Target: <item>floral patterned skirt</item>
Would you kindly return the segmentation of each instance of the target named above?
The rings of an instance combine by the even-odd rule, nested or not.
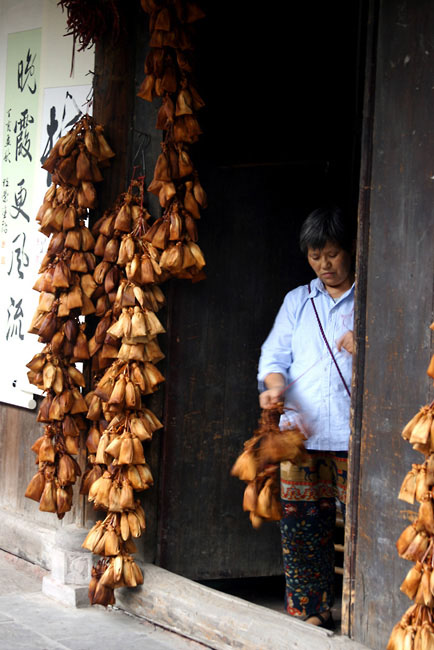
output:
[[[309,465],[298,467],[289,462],[281,463],[281,496],[283,511],[283,517],[280,524],[281,530],[283,561],[286,582],[285,603],[286,610],[291,616],[306,617],[330,609],[333,603],[334,593],[334,533],[336,517],[336,502],[339,500],[344,517],[345,511],[347,472],[347,452],[334,452],[310,451]]]

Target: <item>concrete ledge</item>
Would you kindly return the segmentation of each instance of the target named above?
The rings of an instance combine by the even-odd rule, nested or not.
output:
[[[89,606],[88,591],[88,586],[65,584],[55,580],[49,576],[44,576],[42,583],[42,593],[47,596],[67,606],[81,608]]]
[[[53,581],[62,584],[80,586],[85,586],[87,590],[91,574],[93,559],[92,554],[82,548],[82,543],[88,531],[83,528],[79,528],[74,525],[69,525],[57,530],[55,538],[55,546],[52,551],[52,570],[51,577]]]
[[[52,549],[55,544],[56,529],[33,522],[19,515],[0,508],[0,517],[2,524],[0,528],[0,548],[7,552],[39,565],[46,569],[51,569],[51,557]]]
[[[157,625],[202,643],[216,650],[342,650],[369,650],[364,646],[351,640],[314,627],[268,609],[220,592],[150,564],[144,566],[144,584],[140,588],[116,590],[117,605],[129,613],[143,618]],[[58,530],[31,522],[16,514],[0,509],[2,524],[0,528],[0,549],[51,570],[56,541],[65,547]],[[87,587],[79,584],[65,584],[46,575],[43,580],[43,593],[72,607],[88,607]],[[78,566],[80,575],[86,573],[82,559],[78,562],[74,555],[74,571]],[[87,531],[80,530],[76,532],[77,539]],[[71,577],[69,564],[65,576]],[[71,543],[75,549],[77,540]]]
[[[298,621],[284,615],[204,586],[155,566],[147,563],[144,568],[144,583],[140,588],[115,590],[117,605],[128,612],[144,618],[158,625],[204,644],[216,650],[272,650],[367,650],[365,647],[349,639]]]

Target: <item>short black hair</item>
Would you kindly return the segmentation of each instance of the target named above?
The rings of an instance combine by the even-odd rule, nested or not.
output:
[[[345,216],[339,207],[334,206],[327,208],[319,208],[310,213],[303,223],[300,232],[300,249],[306,256],[309,248],[316,250],[320,250],[329,242],[335,243],[348,252],[352,254],[355,235],[354,226]]]

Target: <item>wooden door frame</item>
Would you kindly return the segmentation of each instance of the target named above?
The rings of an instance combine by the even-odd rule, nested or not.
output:
[[[358,210],[358,227],[356,257],[356,279],[354,332],[355,338],[355,360],[353,368],[351,409],[351,435],[348,462],[348,477],[345,540],[345,554],[342,602],[342,633],[353,638],[354,624],[354,604],[356,596],[355,585],[358,532],[359,494],[361,463],[360,450],[361,446],[365,365],[367,282],[369,248],[371,179],[375,108],[375,93],[379,12],[380,0],[368,0],[368,10],[365,48],[360,48],[360,55],[365,57],[365,72],[361,145],[361,153]]]

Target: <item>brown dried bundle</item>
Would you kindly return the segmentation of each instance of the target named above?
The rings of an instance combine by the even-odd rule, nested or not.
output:
[[[277,477],[278,463],[282,461],[289,460],[295,464],[301,464],[307,461],[307,453],[304,445],[305,437],[297,429],[280,430],[279,425],[280,416],[283,409],[283,404],[278,404],[275,408],[262,411],[258,426],[254,437],[245,442],[243,452],[238,458],[231,470],[231,474],[247,482],[243,500],[243,509],[250,512],[250,519],[253,526],[257,529],[264,520],[279,520],[281,516],[281,509],[279,495],[279,486]]]
[[[418,474],[421,467],[422,466],[413,464],[411,469],[406,476],[401,486],[398,498],[411,504],[413,504],[415,500],[417,480]]]
[[[306,463],[308,459],[308,454],[304,445],[306,438],[298,429],[285,429],[271,432],[261,440],[260,444],[259,453],[261,464],[276,463],[288,460],[297,465],[302,465]]]
[[[46,346],[29,364],[29,380],[47,393],[38,414],[38,421],[47,423],[44,435],[32,446],[45,471],[36,475],[29,484],[26,495],[40,501],[40,509],[49,512],[56,512],[60,519],[72,506],[72,486],[82,471],[71,455],[78,453],[79,437],[83,429],[84,420],[80,415],[89,409],[80,391],[85,385],[84,375],[74,366],[74,362],[89,359],[88,343],[84,325],[79,324],[78,315],[88,315],[96,311],[90,298],[97,286],[91,275],[95,269],[94,237],[84,224],[88,208],[94,207],[96,198],[94,183],[103,180],[97,162],[105,159],[100,150],[104,144],[100,138],[102,131],[91,117],[85,115],[72,129],[55,144],[44,166],[53,176],[53,184],[46,193],[37,217],[42,232],[51,237],[35,288],[42,293],[30,328]]]

